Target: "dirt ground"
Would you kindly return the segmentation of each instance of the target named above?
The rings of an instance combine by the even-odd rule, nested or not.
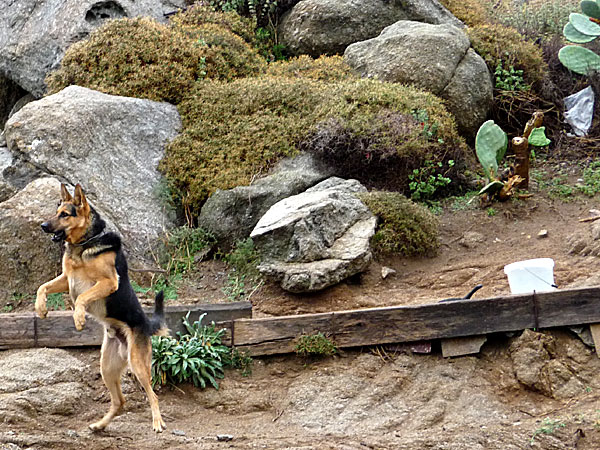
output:
[[[86,448],[91,449],[226,449],[526,449],[594,449],[600,447],[600,359],[571,329],[491,335],[479,355],[444,359],[436,342],[431,354],[413,354],[405,348],[380,347],[346,350],[334,358],[308,360],[292,355],[255,359],[250,377],[230,370],[218,390],[181,386],[159,390],[159,400],[169,429],[158,436],[151,431],[150,412],[143,393],[128,374],[123,383],[128,405],[124,414],[114,420],[106,432],[93,434],[86,427],[108,408],[108,396],[99,375],[98,349],[37,351],[38,359],[66,358],[83,367],[72,380],[77,386],[67,389],[68,379],[56,384],[41,377],[35,389],[52,388],[57,394],[40,404],[38,391],[3,388],[0,369],[0,449]],[[480,282],[484,287],[474,295],[477,299],[511,293],[502,267],[512,262],[541,256],[555,259],[555,282],[561,288],[600,284],[596,279],[597,257],[571,251],[594,247],[593,223],[578,222],[599,206],[598,199],[581,196],[556,197],[550,182],[560,174],[571,187],[581,181],[581,166],[547,162],[541,169],[546,180],[531,183],[531,198],[480,208],[476,199],[469,204],[463,199],[446,201],[441,216],[441,247],[438,255],[431,258],[393,258],[375,261],[367,273],[318,294],[307,296],[290,295],[268,284],[251,296],[256,317],[431,302],[450,297],[461,297]],[[212,261],[202,263],[194,289],[202,298],[181,298],[182,303],[223,300],[221,288],[226,277],[225,267]],[[18,366],[27,353],[0,352],[0,366]],[[383,265],[397,271],[383,280],[381,273]],[[537,237],[542,230],[548,231],[546,237]]]

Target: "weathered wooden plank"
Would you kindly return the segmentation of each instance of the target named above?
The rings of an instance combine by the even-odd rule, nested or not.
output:
[[[596,350],[596,354],[599,359],[600,357],[600,323],[595,323],[597,324],[591,324],[590,326],[590,330],[594,344]]]
[[[97,346],[102,342],[103,330],[102,326],[88,315],[85,328],[80,332],[75,329],[72,317],[72,311],[51,311],[46,319],[41,319],[33,313],[16,313],[0,314],[0,350],[12,348]],[[218,328],[226,328],[227,332],[223,340],[225,344],[231,344],[231,337],[232,321],[239,318],[252,316],[251,305],[248,301],[233,303],[190,305],[173,306],[165,308],[165,319],[171,331],[171,335],[176,336],[177,331],[185,332],[181,319],[190,311],[190,323],[198,319],[201,314],[206,313],[202,323],[207,325],[214,321],[218,324]]]
[[[540,294],[515,295],[488,299],[468,300],[413,306],[379,308],[248,320],[243,318],[234,322],[234,345],[254,355],[294,352],[296,338],[301,335],[321,332],[328,335],[341,347],[347,347],[471,336],[497,332],[517,331],[529,328],[543,328],[600,322],[600,288],[561,290]]]

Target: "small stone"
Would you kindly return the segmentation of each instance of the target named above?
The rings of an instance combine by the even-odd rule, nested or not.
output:
[[[386,279],[388,276],[396,274],[396,270],[393,269],[385,266],[384,265],[381,269],[381,275],[383,279]]]
[[[539,231],[537,235],[538,238],[544,238],[548,237],[548,230],[544,229],[543,229]]]
[[[178,436],[186,436],[186,434],[183,430],[179,430],[176,429],[172,430],[172,434]]]
[[[600,210],[596,209],[590,209],[589,212],[591,215],[592,216],[600,216]]]
[[[66,433],[70,438],[78,438],[80,437],[78,433],[76,431],[72,430],[67,430]]]
[[[233,440],[234,436],[232,435],[225,434],[221,434],[216,436],[217,437],[217,441],[222,442],[228,442]]]

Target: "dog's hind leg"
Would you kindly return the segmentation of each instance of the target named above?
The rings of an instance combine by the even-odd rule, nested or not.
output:
[[[150,338],[139,332],[134,332],[133,338],[131,339],[129,349],[129,357],[130,367],[140,382],[146,393],[150,404],[152,415],[152,424],[154,432],[162,432],[166,427],[159,410],[158,399],[152,388],[151,379],[152,348]]]
[[[103,430],[112,420],[116,416],[121,413],[123,407],[125,402],[121,389],[121,376],[123,371],[127,364],[127,354],[125,350],[126,343],[121,341],[114,333],[114,329],[109,331],[105,329],[101,353],[101,374],[104,382],[110,392],[111,402],[110,409],[101,420],[89,425],[89,428],[94,431]]]

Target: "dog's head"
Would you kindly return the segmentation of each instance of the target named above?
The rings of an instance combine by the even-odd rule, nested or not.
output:
[[[41,224],[42,230],[47,233],[53,233],[52,240],[56,242],[63,240],[72,243],[77,243],[84,235],[90,223],[90,208],[80,184],[76,184],[73,197],[68,191],[65,185],[61,183],[61,202],[59,205],[55,216]]]

